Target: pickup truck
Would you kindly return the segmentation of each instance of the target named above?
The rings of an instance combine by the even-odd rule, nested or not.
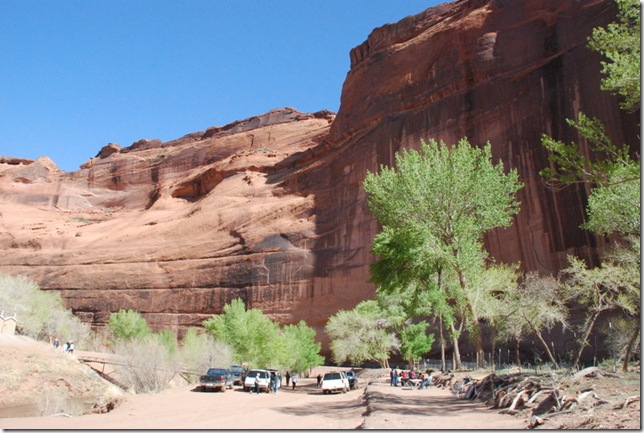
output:
[[[227,369],[223,368],[210,368],[205,375],[200,376],[200,387],[202,391],[211,390],[218,390],[225,392],[226,388],[232,389],[233,385],[233,378],[231,373]]]

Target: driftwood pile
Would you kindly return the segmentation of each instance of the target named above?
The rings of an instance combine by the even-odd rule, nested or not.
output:
[[[519,374],[510,374],[502,375],[490,374],[482,379],[476,380],[466,378],[452,385],[452,392],[461,398],[468,399],[480,399],[495,408],[502,409],[501,413],[516,414],[521,409],[531,410],[531,419],[529,427],[534,428],[544,423],[546,419],[561,414],[570,412],[578,408],[589,409],[596,406],[610,403],[597,395],[592,386],[581,390],[574,395],[566,395],[561,389],[557,381],[551,380],[552,384],[544,385],[544,377],[525,377]],[[596,367],[589,367],[574,374],[571,379],[576,382],[585,377],[618,376],[614,373],[606,372]],[[617,405],[614,409],[620,409],[635,401],[639,401],[639,396],[628,397],[624,402]]]
[[[452,382],[454,379],[454,374],[450,372],[445,373],[432,374],[432,385],[438,388],[448,388],[452,386]]]

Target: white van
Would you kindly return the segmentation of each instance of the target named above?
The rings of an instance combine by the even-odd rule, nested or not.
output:
[[[321,387],[323,394],[326,394],[334,392],[339,392],[346,393],[350,388],[349,381],[347,377],[345,372],[329,372],[324,374]]]
[[[264,391],[268,393],[270,390],[270,373],[268,370],[260,369],[252,369],[247,372],[243,386],[244,391],[253,391],[255,387],[255,377],[259,377],[259,388],[260,392]]]

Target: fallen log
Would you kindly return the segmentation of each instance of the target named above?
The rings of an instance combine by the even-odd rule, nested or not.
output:
[[[576,373],[572,376],[573,380],[577,380],[581,378],[593,378],[605,376],[610,377],[621,378],[621,376],[615,373],[605,371],[595,366],[591,366],[593,367],[588,367],[581,370]]]
[[[623,409],[627,407],[630,404],[637,401],[640,401],[640,396],[638,395],[634,395],[636,396],[631,396],[626,398],[624,402],[613,408],[616,409]]]

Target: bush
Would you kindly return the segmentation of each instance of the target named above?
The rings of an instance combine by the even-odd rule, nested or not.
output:
[[[216,340],[209,334],[200,332],[195,328],[190,328],[183,339],[180,351],[180,357],[185,369],[197,373],[203,374],[211,367],[225,367],[232,364],[233,356],[231,347],[225,343]]]
[[[68,310],[64,308],[60,293],[51,291],[44,291],[33,281],[21,275],[15,276],[0,273],[0,310],[4,311],[5,316],[15,314],[17,322],[17,333],[48,342],[53,336],[58,336],[61,341],[74,340],[77,347],[82,348],[91,338],[91,330],[89,325],[82,322]]]
[[[116,342],[114,352],[123,358],[125,365],[123,372],[123,379],[126,385],[138,393],[158,392],[167,388],[179,368],[178,358],[172,354],[156,335],[149,335],[145,337],[130,339],[122,339]]]

